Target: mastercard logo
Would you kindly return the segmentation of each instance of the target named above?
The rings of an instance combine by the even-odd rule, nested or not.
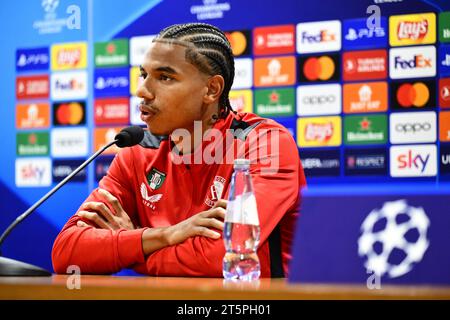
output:
[[[412,84],[406,83],[399,86],[396,93],[397,100],[400,106],[405,108],[412,107],[416,107],[420,108],[425,106],[429,100],[430,96],[430,92],[428,88],[424,83],[419,82]]]
[[[84,119],[84,108],[80,103],[76,102],[71,102],[69,103],[63,103],[58,105],[55,109],[54,118],[55,124],[62,125],[77,125],[81,123]]]
[[[246,36],[243,32],[239,31],[235,31],[230,33],[226,33],[226,35],[231,45],[233,54],[234,56],[238,56],[244,54],[247,48],[248,44],[247,38]]]
[[[340,81],[340,56],[337,54],[328,54],[326,55],[302,56],[298,57],[298,63],[299,77],[298,81],[301,82],[333,81]]]

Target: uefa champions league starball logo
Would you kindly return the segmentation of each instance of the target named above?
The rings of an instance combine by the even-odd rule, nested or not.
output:
[[[41,4],[45,12],[49,13],[53,13],[55,11],[59,4],[59,0],[42,0]]]
[[[405,200],[397,200],[399,201],[386,202],[381,209],[376,209],[372,210],[361,225],[361,235],[358,241],[358,252],[360,257],[365,257],[365,267],[376,275],[380,276],[386,275],[390,278],[397,278],[402,276],[411,271],[415,264],[419,263],[422,259],[429,246],[429,242],[427,238],[427,232],[430,225],[430,222],[423,208],[409,206]]]

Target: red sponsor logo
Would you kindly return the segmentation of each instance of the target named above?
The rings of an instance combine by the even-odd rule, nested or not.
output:
[[[16,99],[44,99],[49,97],[49,79],[48,75],[40,75],[36,76],[32,76],[16,77]]]
[[[444,78],[439,80],[439,103],[440,107],[449,108],[450,108],[450,78]]]
[[[403,21],[398,24],[397,35],[399,40],[420,40],[424,38],[428,32],[429,26],[428,20],[424,19],[420,21]]]
[[[333,123],[331,122],[327,122],[329,123],[308,123],[305,128],[305,141],[309,141],[328,142],[333,136],[334,130]]]
[[[80,49],[68,49],[62,48],[64,49],[60,49],[57,53],[57,65],[61,66],[63,66],[61,65],[74,67],[75,66],[80,62],[82,53]]]
[[[284,26],[263,27],[255,28],[254,33],[254,54],[257,55],[278,54],[293,53],[295,50],[295,39],[294,32],[295,28],[294,25],[282,25]]]
[[[371,50],[369,51],[356,51],[343,53],[343,77],[344,81],[353,81],[373,79],[382,79],[387,77],[387,55],[386,50]]]
[[[125,124],[129,123],[129,98],[108,98],[106,99],[96,99],[94,106],[94,119],[96,125],[106,125]]]

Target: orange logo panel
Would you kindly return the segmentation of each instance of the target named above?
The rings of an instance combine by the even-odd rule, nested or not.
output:
[[[370,82],[366,83],[343,84],[343,93],[344,113],[354,113],[383,112],[387,110],[387,82]]]
[[[95,128],[94,131],[94,152],[98,150],[105,145],[110,142],[114,140],[115,135],[119,133],[122,128],[123,127],[111,127],[107,128]],[[114,145],[104,151],[103,155],[104,154],[115,154],[121,149]]]
[[[50,121],[50,108],[48,103],[33,103],[29,104],[21,104],[17,105],[16,110],[16,129],[41,128],[45,128],[49,127]]]
[[[445,142],[450,142],[450,112],[441,112],[439,116],[439,120],[440,132],[439,137],[440,135],[440,141]]]
[[[296,62],[295,57],[291,56],[286,57],[279,57],[256,59],[254,61],[254,84],[259,87],[276,86],[293,85],[296,80]]]

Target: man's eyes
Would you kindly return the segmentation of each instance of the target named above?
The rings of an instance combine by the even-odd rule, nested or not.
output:
[[[159,80],[164,81],[169,81],[173,79],[173,78],[169,76],[164,74],[160,74],[159,76]]]
[[[159,74],[157,77],[158,80],[165,81],[169,81],[174,79],[172,77],[165,74]],[[140,77],[144,79],[146,79],[148,75],[147,73],[143,73],[141,72],[139,76]]]

